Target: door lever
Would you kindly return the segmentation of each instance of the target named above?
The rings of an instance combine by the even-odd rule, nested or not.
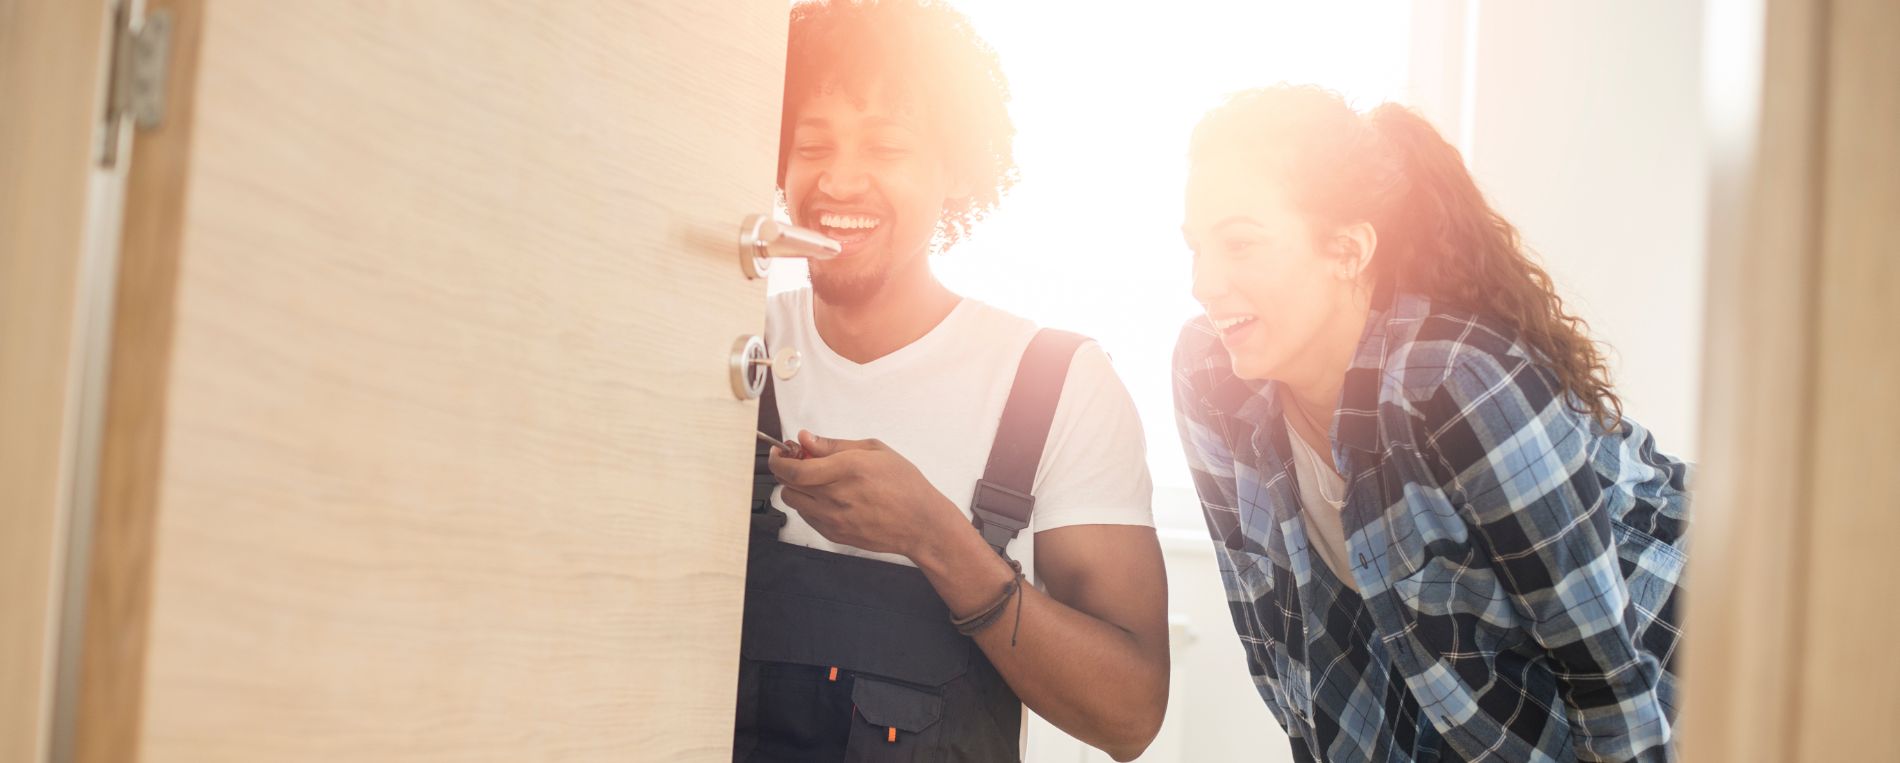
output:
[[[771,258],[801,258],[823,260],[832,258],[841,253],[842,247],[838,242],[818,232],[775,220],[770,214],[749,215],[742,221],[738,237],[738,249],[742,269],[748,279],[760,279],[767,274]]]

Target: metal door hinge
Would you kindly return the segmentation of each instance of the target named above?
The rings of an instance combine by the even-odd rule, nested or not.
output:
[[[135,23],[132,17],[130,0],[118,4],[115,15],[109,88],[102,135],[101,166],[110,167],[116,163],[122,125],[129,120],[139,129],[153,129],[161,124],[164,114],[165,83],[170,50],[171,14],[165,10],[154,11]]]

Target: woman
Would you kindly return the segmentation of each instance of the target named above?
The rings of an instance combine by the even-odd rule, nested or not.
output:
[[[1623,417],[1601,354],[1521,246],[1515,229],[1487,205],[1455,150],[1415,113],[1389,103],[1361,116],[1332,94],[1312,88],[1276,87],[1242,93],[1205,117],[1192,138],[1185,235],[1194,253],[1194,292],[1207,312],[1184,329],[1175,356],[1177,417],[1251,672],[1301,760],[1664,760],[1672,757],[1687,467],[1658,451],[1648,431]]]

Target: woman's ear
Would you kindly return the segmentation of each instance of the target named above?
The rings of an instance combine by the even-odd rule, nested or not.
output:
[[[1333,239],[1333,247],[1337,256],[1337,276],[1342,280],[1355,281],[1365,274],[1377,253],[1377,232],[1369,222],[1362,221],[1336,229]]]

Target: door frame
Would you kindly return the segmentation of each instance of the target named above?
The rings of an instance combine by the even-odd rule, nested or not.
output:
[[[88,491],[88,424],[97,418],[95,383],[103,377],[96,339],[104,332],[112,281],[110,219],[115,209],[112,171],[97,168],[107,87],[107,52],[112,19],[107,0],[0,0],[0,103],[8,104],[8,117],[0,122],[0,422],[0,580],[0,735],[0,760],[46,760],[56,747],[55,718],[63,662],[72,652],[62,645],[74,606],[72,546],[84,548],[82,510]]]

